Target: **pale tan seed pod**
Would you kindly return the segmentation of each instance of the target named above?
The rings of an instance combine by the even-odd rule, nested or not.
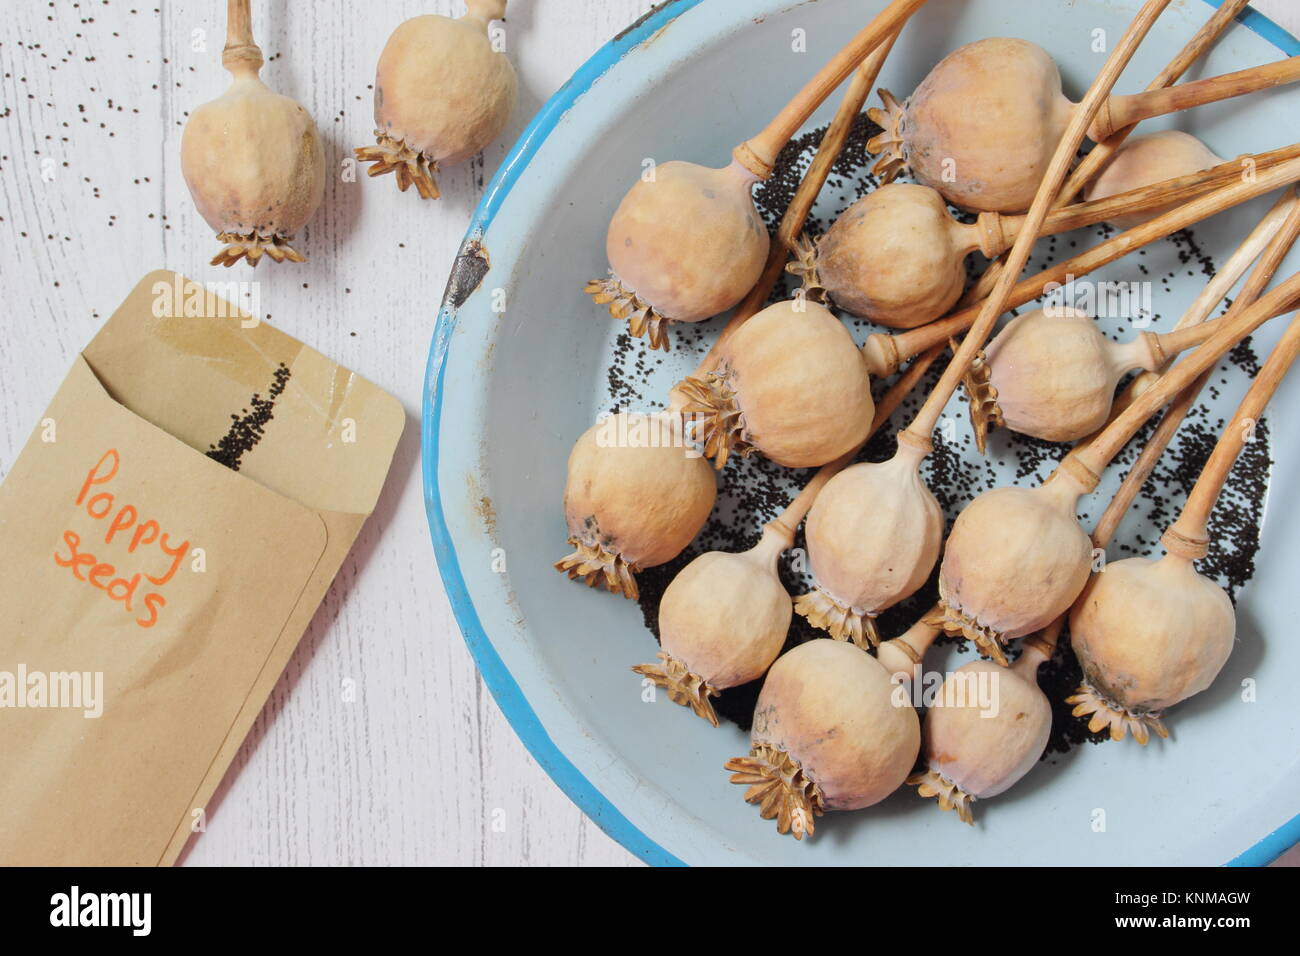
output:
[[[1224,162],[1196,137],[1175,129],[1129,138],[1085,190],[1087,200],[1101,199],[1161,181],[1211,168]],[[1176,205],[1168,205],[1145,212],[1114,217],[1111,221],[1119,230],[1128,230],[1151,220],[1172,209]]]
[[[922,797],[936,797],[941,810],[954,810],[963,822],[974,824],[972,803],[1004,793],[1036,765],[1048,744],[1052,723],[1052,705],[1037,684],[1036,673],[1042,662],[1050,658],[1053,649],[1032,640],[1027,643],[1023,654],[1010,668],[980,659],[963,665],[943,683],[922,724],[921,760],[926,768],[908,779]]]
[[[1106,424],[1119,378],[1129,370],[1124,361],[1108,349],[1108,341],[1098,329],[1094,320],[1082,311],[1063,307],[1047,312],[1041,309],[1016,316],[986,346],[986,365],[1001,423],[1014,431],[1052,441],[1071,441],[1093,433]]]
[[[992,260],[1011,248],[1027,221],[1025,216],[982,211],[974,222],[962,222],[950,215],[940,193],[924,185],[889,183],[854,202],[816,242],[802,236],[795,244],[795,258],[785,268],[802,279],[806,295],[893,328],[909,329],[929,323],[947,313],[961,295],[966,276],[966,259],[976,249]],[[1039,236],[1054,235],[1151,209],[1167,209],[1240,175],[1240,163],[1229,163],[1143,185],[1100,200],[1052,209],[1038,230]]]
[[[194,109],[185,126],[181,144],[181,168],[198,211],[225,245],[210,264],[230,266],[244,257],[254,267],[264,254],[275,261],[306,261],[289,243],[315,212],[323,199],[325,175],[323,150],[312,118],[298,102],[268,89],[258,76],[264,58],[252,38],[249,0],[228,0],[228,36],[221,60],[234,79],[222,97]]]
[[[1101,429],[1110,417],[1118,384],[1125,375],[1139,369],[1155,373],[1181,351],[1208,339],[1218,327],[1211,322],[1162,334],[1146,331],[1126,342],[1115,342],[1106,337],[1086,313],[1062,306],[1053,306],[1016,316],[988,345],[978,368],[968,380],[971,416],[1046,440],[1062,442],[1078,440]]]
[[[919,474],[919,466],[933,446],[902,431],[897,454],[887,462],[854,464],[834,476],[818,494],[804,528],[815,589],[796,599],[795,610],[837,640],[849,640],[861,647],[880,642],[874,619],[882,611],[907,598],[926,582],[939,557],[943,542],[944,518],[940,505]]]
[[[837,306],[887,327],[903,329],[916,327],[947,313],[961,295],[966,278],[965,257],[980,247],[969,227],[952,219],[939,192],[921,185],[893,183],[881,187],[851,205],[818,240],[811,258],[805,253],[805,269],[814,288],[824,289]]]
[[[693,560],[674,578],[661,599],[658,618],[661,644],[659,664],[637,665],[633,670],[668,690],[669,698],[717,726],[718,718],[709,699],[724,690],[761,678],[781,653],[792,617],[792,602],[776,571],[780,553],[791,546],[793,534],[783,524],[769,523],[756,547],[744,553],[708,552]]]
[[[828,810],[856,810],[878,803],[903,784],[916,759],[920,743],[919,721],[914,708],[895,694],[896,684],[889,669],[854,644],[813,639],[780,657],[769,671],[757,701],[751,735],[751,755],[727,761],[733,783],[748,785],[745,801],[759,805],[763,819],[776,818],[779,833],[793,833],[797,839],[814,832],[814,817]]]
[[[1059,70],[1049,55],[1034,43],[1014,38],[988,38],[961,47],[942,59],[903,105],[883,90],[885,110],[872,109],[869,116],[886,131],[867,145],[872,153],[886,153],[874,170],[891,177],[909,166],[916,179],[940,192],[950,202],[965,209],[1020,213],[1028,209],[1072,114],[1073,104],[1063,95]]]
[[[1006,660],[1001,648],[1006,642],[1042,629],[1068,609],[1086,583],[1091,569],[1092,543],[1074,515],[1079,495],[1095,485],[1095,481],[1083,489],[1069,474],[1059,473],[1040,487],[999,487],[977,496],[958,517],[949,536],[940,567],[941,610],[933,623],[976,642],[980,649],[1004,665]]]
[[[668,348],[667,326],[672,321],[693,323],[708,319],[734,306],[757,283],[768,254],[770,238],[750,194],[757,177],[737,161],[719,170],[679,160],[653,166],[623,197],[610,223],[605,244],[611,278],[590,281],[585,289],[600,304],[607,304],[613,318],[628,320],[631,334],[648,336],[652,348]]]
[[[374,109],[376,145],[355,148],[357,159],[375,164],[368,169],[370,177],[393,172],[401,192],[414,183],[422,199],[438,199],[437,174],[441,166],[462,162],[481,152],[502,133],[516,104],[518,79],[507,55],[495,48],[489,36],[489,22],[505,18],[506,0],[467,0],[467,12],[460,20],[431,14],[418,16],[403,22],[390,36],[379,58],[375,81]]]
[[[554,565],[559,570],[594,587],[600,585],[635,600],[639,596],[634,575],[642,569],[663,564],[680,554],[705,524],[716,497],[715,471],[686,441],[679,416],[618,413],[598,423],[580,437],[570,454],[564,504],[569,544],[576,550]]]
[[[1149,730],[1164,738],[1163,710],[1208,688],[1229,658],[1235,640],[1235,615],[1230,599],[1216,583],[1197,573],[1191,558],[1172,552],[1158,560],[1136,557],[1108,563],[1101,572],[1093,575],[1070,612],[1071,644],[1084,672],[1085,686],[1069,701],[1077,704],[1075,715],[1092,715],[1090,730],[1107,730],[1116,741],[1130,731],[1139,743],[1147,743]]]
[[[703,376],[691,375],[677,387],[686,400],[683,413],[700,417],[698,435],[704,443],[704,452],[721,469],[733,452],[745,456],[756,450],[779,464],[792,468],[815,467],[830,462],[863,443],[870,432],[874,407],[865,359],[842,322],[823,305],[801,299],[779,302],[759,312],[739,327],[727,342],[717,369]]]

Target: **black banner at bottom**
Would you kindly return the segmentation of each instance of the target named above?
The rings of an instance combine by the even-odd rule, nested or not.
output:
[[[730,911],[730,925],[753,918],[756,900],[773,893],[772,907],[833,915],[851,897],[895,926],[931,926],[954,909],[981,917],[966,924],[975,933],[983,926],[1004,940],[1007,932],[1070,933],[1196,932],[1218,936],[1261,928],[1277,930],[1293,925],[1300,869],[983,869],[930,868],[920,871],[896,868],[846,874],[807,873],[786,882],[779,874],[732,873],[671,876],[625,871],[622,878],[593,881],[589,873],[539,875],[528,871],[449,874],[418,869],[0,869],[0,916],[8,940],[77,935],[79,943],[145,940],[266,943],[281,937],[298,945],[318,939],[333,946],[354,939],[375,942],[377,932],[430,930],[443,923],[458,935],[472,927],[480,931],[497,909],[503,917],[488,922],[494,944],[499,945],[501,930],[513,927],[534,936],[541,925],[633,914],[686,903],[696,895],[670,903],[663,880],[708,881],[692,894],[709,894],[711,916],[701,916],[704,927]],[[654,896],[628,894],[649,887]]]

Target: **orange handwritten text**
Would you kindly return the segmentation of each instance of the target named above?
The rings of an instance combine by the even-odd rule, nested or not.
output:
[[[121,457],[117,449],[109,449],[88,472],[74,502],[88,517],[101,524],[103,544],[133,556],[137,554],[146,567],[133,573],[119,572],[117,565],[102,560],[83,545],[83,536],[71,530],[64,531],[61,545],[54,554],[55,564],[69,569],[76,579],[100,590],[112,601],[121,603],[141,628],[151,628],[158,622],[160,612],[168,603],[162,594],[147,587],[141,593],[143,581],[160,589],[174,577],[191,546],[188,539],[173,544],[173,538],[153,519],[140,520],[140,510],[132,504],[118,502],[118,495],[105,489],[117,475],[121,466]]]

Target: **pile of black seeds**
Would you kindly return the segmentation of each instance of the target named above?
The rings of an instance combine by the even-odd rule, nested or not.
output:
[[[272,419],[275,402],[284,391],[291,375],[290,369],[281,362],[273,374],[273,379],[264,398],[259,392],[252,395],[248,406],[230,415],[231,423],[229,430],[216,444],[210,446],[205,455],[235,471],[239,471],[244,455],[252,451],[263,437],[265,427]]]
[[[658,638],[657,608],[665,588],[685,565],[706,550],[743,551],[756,545],[763,523],[775,517],[815,472],[789,470],[756,455],[727,464],[714,513],[690,549],[668,564],[643,571],[637,576],[645,625]],[[991,434],[986,457],[977,453],[963,397],[946,410],[951,420],[938,430],[922,474],[943,508],[949,528],[958,513],[980,492],[1012,482],[1030,487],[1048,477],[1067,447],[998,429]],[[1134,555],[1160,555],[1159,536],[1176,516],[1226,422],[1204,401],[1192,409],[1107,551],[1112,560]],[[1270,460],[1267,425],[1263,421],[1233,471],[1211,522],[1211,552],[1197,567],[1233,595],[1253,576]],[[657,352],[624,333],[618,337],[607,377],[611,407],[662,407],[667,387],[696,364],[717,334],[719,322],[672,326],[672,353]],[[808,235],[820,235],[852,202],[878,186],[864,145],[879,129],[862,115],[858,119],[806,225]],[[1086,719],[1074,718],[1065,700],[1079,686],[1081,672],[1063,632],[1056,656],[1040,668],[1038,682],[1053,704],[1053,732],[1044,757],[1068,752],[1077,743],[1108,739],[1088,732]],[[820,128],[795,139],[780,154],[773,177],[755,188],[755,202],[771,230],[776,226],[825,132]],[[1155,276],[1145,249],[1131,260],[1144,279],[1153,282],[1154,313],[1147,324],[1167,330],[1178,317],[1159,312],[1160,294],[1175,278],[1194,277],[1199,282],[1214,275],[1216,265],[1189,230],[1163,240],[1175,249],[1176,270]],[[895,453],[897,430],[911,420],[947,364],[943,357],[860,454],[858,461],[885,461]],[[1080,519],[1091,529],[1159,421],[1150,421],[1112,464],[1096,494],[1081,502]],[[1217,368],[1202,397],[1208,400],[1227,395],[1234,403],[1259,365],[1247,339]],[[1074,233],[1047,238],[1038,245],[1026,271],[1030,274],[1077,254],[1115,231],[1101,224],[1086,238]],[[937,601],[937,569],[919,593],[881,615],[877,623],[885,639],[901,634]],[[721,716],[748,730],[761,680],[723,692],[713,703]],[[779,565],[783,584],[795,596],[811,586],[802,531]],[[784,650],[826,635],[795,614]],[[840,313],[858,340],[879,329],[866,320]],[[1130,318],[1109,334],[1116,340],[1130,340],[1139,327]],[[796,284],[789,276],[773,293],[772,302],[788,296]],[[987,263],[977,254],[967,262],[972,278],[982,273]],[[944,637],[938,643],[955,644],[968,659],[975,652],[961,640]],[[953,210],[965,222],[974,218]],[[879,395],[890,383],[877,383]]]

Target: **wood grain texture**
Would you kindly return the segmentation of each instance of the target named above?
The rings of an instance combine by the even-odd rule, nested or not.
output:
[[[310,262],[294,267],[240,265],[220,274],[206,264],[219,245],[193,208],[179,168],[179,138],[188,110],[221,94],[227,81],[220,64],[225,4],[217,0],[87,0],[73,2],[8,4],[0,25],[0,281],[9,305],[0,352],[0,476],[6,473],[74,357],[143,273],[161,266],[201,279],[258,279],[265,318],[395,393],[408,409],[409,421],[385,494],[209,810],[208,826],[182,857],[186,864],[459,864],[616,865],[636,862],[574,807],[527,754],[480,681],[443,595],[430,545],[420,486],[418,418],[426,351],[450,264],[482,188],[531,114],[594,50],[651,6],[648,0],[511,0],[506,37],[521,79],[520,103],[507,134],[479,159],[441,175],[442,199],[434,203],[398,194],[391,179],[344,181],[342,162],[371,137],[371,89],[375,61],[390,30],[405,17],[430,12],[460,15],[460,0],[405,0],[361,7],[336,0],[299,4],[254,0],[254,32],[267,61],[261,75],[270,87],[301,100],[317,121],[331,165],[324,206],[299,239]],[[1292,0],[1255,0],[1254,5],[1300,34],[1300,10]]]

